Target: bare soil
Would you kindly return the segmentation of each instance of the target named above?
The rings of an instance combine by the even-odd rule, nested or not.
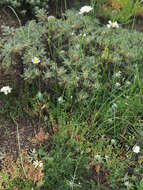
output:
[[[4,7],[0,7],[0,37],[2,37],[3,28],[6,27],[13,27],[15,28],[19,26],[19,25],[18,21],[16,17],[12,11],[11,12],[10,8],[3,6]]]
[[[32,148],[36,148],[37,144],[32,142],[32,140],[40,129],[39,122],[35,120],[33,121],[28,118],[23,118],[16,121],[18,125],[17,125],[12,121],[5,121],[3,116],[0,115],[0,124],[1,122],[0,129],[0,150],[2,153],[6,153],[6,155],[4,156],[11,155],[12,155],[14,159],[15,160],[16,160],[19,154],[20,149],[19,151],[18,137],[19,137],[20,145],[21,152],[25,152],[34,149]],[[18,126],[18,130],[17,132],[17,128]]]

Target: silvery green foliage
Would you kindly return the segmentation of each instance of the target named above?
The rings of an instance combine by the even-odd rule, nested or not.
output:
[[[43,8],[47,10],[52,9],[52,11],[58,12],[57,11],[58,9],[59,13],[63,8],[63,10],[70,6],[72,3],[72,1],[70,0],[0,0],[0,5],[3,5],[10,6],[16,10],[17,11],[24,14],[25,13],[28,11],[30,11],[30,13],[35,13],[35,11],[41,8]]]
[[[99,27],[97,19],[88,17],[88,15],[79,15],[79,13],[74,11],[68,11],[66,14],[66,19],[49,19],[44,10],[37,11],[38,23],[33,20],[26,24],[26,25],[15,30],[14,36],[8,39],[2,46],[2,65],[7,68],[13,73],[17,65],[20,70],[20,75],[25,80],[30,83],[38,79],[43,85],[46,85],[46,89],[53,90],[55,82],[58,88],[62,90],[66,88],[78,94],[77,100],[82,101],[90,97],[97,90],[103,87],[102,81],[106,81],[106,76],[101,77],[101,73],[106,69],[108,70],[107,74],[108,80],[113,76],[108,74],[112,68],[111,74],[115,66],[126,67],[130,64],[141,63],[143,59],[143,34],[135,31],[129,31],[120,27],[112,31],[112,36],[111,31],[107,26]],[[33,64],[32,60],[34,56],[40,59],[40,64]],[[105,57],[104,54],[108,54]]]
[[[0,5],[6,5],[10,6],[19,12],[19,7],[21,11],[21,13],[22,13],[26,12],[28,9],[34,12],[36,9],[43,8],[48,9],[48,6],[49,0],[1,0],[0,3]]]

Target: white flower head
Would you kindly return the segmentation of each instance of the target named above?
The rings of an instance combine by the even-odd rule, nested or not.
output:
[[[113,21],[109,20],[107,26],[109,28],[119,28],[119,26],[116,20],[116,22],[111,22]]]
[[[97,155],[94,156],[94,160],[97,161],[102,162],[102,157],[101,156],[97,154]]]
[[[118,87],[116,88],[120,87],[120,83],[116,82],[118,83],[115,83],[115,87]]]
[[[110,158],[109,157],[108,155],[105,155],[105,159],[106,161]]]
[[[116,144],[116,140],[115,139],[111,139],[111,144],[113,144],[111,145]]]
[[[115,77],[120,78],[121,76],[121,71],[120,71],[116,73],[115,76]]]
[[[113,21],[112,26],[114,28],[119,28],[119,26],[117,22],[118,21],[114,22]]]
[[[36,154],[36,149],[34,147],[32,151],[31,149],[31,153],[33,154]]]
[[[40,63],[40,59],[36,57],[35,56],[32,60],[32,61],[35,65],[35,63]]]
[[[87,13],[91,11],[93,8],[90,6],[83,6],[80,10],[79,14]]]
[[[129,181],[125,181],[124,184],[124,185],[128,187],[130,185]]]
[[[130,81],[126,81],[126,85],[128,86],[132,84],[131,83]]]
[[[1,88],[0,92],[2,92],[6,95],[11,92],[12,88],[9,87],[9,86],[5,86]]]
[[[140,147],[136,145],[134,145],[133,149],[132,149],[134,153],[139,153],[140,151]]]
[[[64,101],[63,97],[59,97],[58,100],[59,103],[64,103]]]
[[[109,19],[107,26],[109,28],[110,28],[112,23]]]
[[[43,166],[43,163],[40,161],[37,160],[33,162],[33,165],[36,167],[34,168],[41,167]]]

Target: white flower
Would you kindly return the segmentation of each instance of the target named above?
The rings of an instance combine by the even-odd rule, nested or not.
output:
[[[126,85],[128,86],[132,83],[130,81],[126,81]]]
[[[111,144],[113,144],[111,145],[116,144],[116,140],[115,139],[111,139]]]
[[[8,87],[10,86],[4,86],[6,87],[2,87],[0,91],[1,92],[2,92],[6,95],[11,92],[12,88]]]
[[[117,82],[115,85],[115,87],[120,87],[120,83]]]
[[[63,97],[59,97],[58,100],[59,103],[63,103],[64,102]]]
[[[129,181],[125,181],[127,182],[124,182],[124,185],[128,187],[130,185]]]
[[[82,14],[86,12],[86,13],[90,12],[93,8],[90,6],[83,6],[80,10],[79,14]]]
[[[114,28],[119,28],[119,26],[117,22],[118,21],[114,22],[113,21],[112,26]]]
[[[34,168],[41,167],[43,166],[43,163],[40,161],[37,160],[33,162],[33,165],[36,167]]]
[[[118,78],[122,77],[121,76],[121,71],[118,72],[114,75]]]
[[[140,151],[140,147],[136,145],[135,145],[132,150],[133,150],[134,153],[139,153]]]
[[[102,157],[101,156],[97,154],[97,155],[94,156],[94,160],[96,160],[100,162],[102,161]]]
[[[40,61],[40,59],[36,57],[35,56],[32,60],[33,63],[39,63]]]
[[[119,26],[116,20],[116,22],[111,22],[111,20],[107,22],[110,24],[107,24],[107,27],[110,28],[119,28]]]
[[[110,158],[109,157],[108,155],[105,155],[105,159],[106,161]]]
[[[36,149],[34,147],[33,150],[32,149],[31,153],[34,154],[36,153]]]

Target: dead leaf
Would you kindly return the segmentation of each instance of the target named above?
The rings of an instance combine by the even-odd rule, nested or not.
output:
[[[49,134],[44,132],[44,131],[41,127],[40,130],[31,141],[34,143],[38,144],[39,143],[43,142],[49,138]]]

